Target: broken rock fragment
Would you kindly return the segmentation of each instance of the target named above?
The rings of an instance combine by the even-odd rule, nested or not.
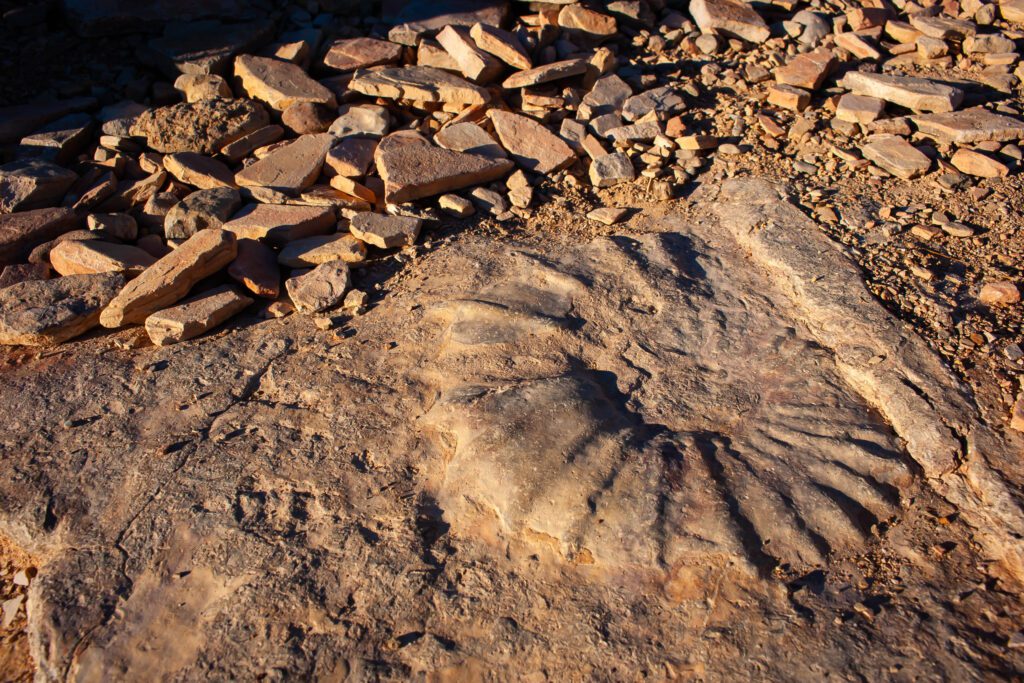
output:
[[[74,275],[46,280],[28,280],[0,290],[0,344],[42,346],[56,345],[82,334],[97,325],[101,312],[114,297],[124,284],[124,276],[114,273]]]
[[[54,271],[63,276],[71,275],[101,273],[123,273],[128,277],[132,277],[140,273],[156,261],[154,257],[136,246],[112,243],[101,240],[67,240],[56,245],[49,253],[49,259]]]
[[[856,94],[874,97],[920,112],[950,112],[957,108],[963,100],[964,94],[963,90],[922,78],[850,71],[844,76],[838,85],[848,88]]]
[[[507,78],[502,84],[503,88],[510,89],[528,87],[583,74],[587,69],[587,61],[583,59],[570,59],[552,63],[516,73]]]
[[[446,71],[426,66],[409,66],[357,72],[350,85],[351,89],[366,95],[391,99],[404,99],[425,102],[438,102],[461,105],[485,104],[490,98],[488,91]]]
[[[193,192],[169,209],[164,220],[164,236],[173,239],[182,239],[190,237],[201,230],[220,227],[241,206],[241,199],[238,191],[232,188],[214,188]]]
[[[402,46],[393,42],[364,37],[338,40],[331,44],[324,57],[324,64],[329,67],[341,71],[350,71],[374,66],[397,63],[401,57]]]
[[[294,141],[276,149],[266,156],[238,172],[235,176],[235,181],[242,186],[269,188],[290,195],[294,195],[314,184],[321,171],[325,157],[336,139],[333,135],[326,133],[301,136]]]
[[[290,278],[286,281],[286,290],[297,310],[303,313],[322,312],[341,303],[350,285],[350,274],[348,265],[342,260],[333,260],[319,265],[310,271]]]
[[[100,316],[100,322],[104,327],[116,328],[133,323],[142,323],[151,314],[169,306],[183,298],[198,281],[215,273],[235,259],[237,246],[234,234],[221,229],[206,229],[198,232],[151,266],[125,287],[104,309]]]
[[[460,27],[447,26],[437,34],[436,39],[455,61],[458,65],[459,69],[466,78],[475,83],[484,84],[493,80],[503,71],[503,65],[497,58],[477,47],[470,35],[468,30]]]
[[[154,313],[145,319],[145,330],[154,344],[161,346],[177,343],[197,337],[214,328],[243,310],[252,303],[252,299],[240,293],[231,285],[225,285],[204,293],[178,305]]]
[[[278,266],[277,255],[270,247],[257,240],[246,238],[237,240],[237,254],[227,271],[229,276],[244,286],[255,295],[275,300],[280,295],[280,270]]]
[[[58,165],[42,159],[28,159],[11,162],[0,166],[0,214],[54,206],[60,203],[65,194],[78,177],[77,174]]]
[[[963,144],[991,141],[1005,142],[1024,138],[1024,122],[1001,114],[994,113],[980,107],[975,107],[955,112],[928,114],[912,116],[911,120],[919,132],[940,142]]]
[[[210,189],[220,187],[235,187],[234,177],[226,165],[219,161],[208,156],[192,152],[183,152],[164,156],[163,161],[164,168],[173,176],[183,183],[202,189]]]
[[[46,208],[4,215],[0,215],[0,265],[16,263],[24,258],[34,248],[78,227],[80,218],[69,208]]]
[[[742,39],[752,43],[760,43],[770,38],[770,31],[762,18],[749,4],[736,0],[691,0],[689,7],[690,13],[698,27],[706,33],[718,33]]]
[[[235,76],[240,80],[242,89],[249,97],[265,102],[274,109],[281,112],[297,102],[307,102],[329,106],[335,106],[336,102],[334,94],[327,88],[311,78],[297,65],[281,60],[250,55],[239,55],[234,62]]]
[[[609,187],[635,179],[635,171],[631,161],[628,156],[620,152],[599,156],[593,160],[590,167],[589,176],[592,184],[596,187]]]
[[[582,5],[573,3],[565,5],[558,14],[558,25],[565,29],[578,31],[595,36],[610,36],[616,34],[617,26],[615,18],[587,8]]]
[[[348,263],[356,263],[366,260],[366,246],[352,234],[340,233],[327,235],[319,235],[293,241],[287,244],[278,255],[278,263],[284,266],[294,268],[305,268],[315,266],[330,261],[339,260]]]
[[[388,249],[413,245],[418,237],[423,221],[419,218],[362,212],[353,216],[350,222],[350,231],[357,239],[382,249]]]
[[[889,135],[880,135],[870,139],[871,141],[861,147],[863,155],[878,166],[898,177],[907,180],[915,178],[927,172],[931,166],[931,161],[927,156],[901,137]]]
[[[264,241],[271,245],[279,246],[297,239],[328,232],[333,229],[337,221],[334,211],[330,206],[308,206],[259,203],[250,205],[222,225],[223,229],[233,233],[240,239],[245,238]]]
[[[512,156],[518,165],[527,170],[543,174],[547,174],[565,168],[575,160],[575,154],[566,142],[550,131],[540,122],[525,116],[495,109],[487,113],[503,146]]]
[[[363,104],[361,105],[343,105],[338,110],[338,115],[329,128],[329,132],[336,137],[341,138],[352,136],[379,138],[387,134],[389,127],[389,116],[387,110],[380,105]]]
[[[981,152],[965,148],[961,148],[956,151],[950,159],[950,163],[958,170],[965,174],[977,177],[989,178],[1006,177],[1009,173],[1009,167],[1000,160]]]
[[[510,33],[499,28],[480,23],[476,23],[470,30],[470,36],[481,50],[491,54],[512,67],[523,70],[532,68],[532,62],[527,52],[517,37]]]
[[[161,153],[192,152],[211,154],[244,136],[268,125],[269,119],[267,112],[259,103],[246,99],[209,99],[190,103],[182,103],[145,111],[136,119],[131,128],[131,135],[146,138],[149,147]]]
[[[496,180],[512,170],[514,164],[511,160],[490,158],[480,155],[451,151],[434,145],[420,135],[410,131],[400,131],[384,138],[377,147],[375,159],[379,175],[385,184],[385,200],[392,203],[402,203]]]
[[[446,149],[497,158],[503,158],[507,157],[506,151],[494,139],[491,135],[476,123],[468,122],[462,122],[447,126],[434,135],[434,142]]]

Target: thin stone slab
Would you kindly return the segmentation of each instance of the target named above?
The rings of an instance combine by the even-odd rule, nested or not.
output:
[[[401,58],[403,46],[392,42],[366,37],[359,37],[338,40],[331,44],[323,59],[325,66],[341,71],[347,71],[381,65],[397,63]]]
[[[329,151],[324,164],[336,174],[352,178],[362,177],[373,162],[374,153],[378,144],[378,140],[359,137],[345,137]]]
[[[277,255],[272,248],[255,239],[244,238],[237,241],[237,254],[235,259],[228,268],[227,272],[230,277],[241,284],[254,294],[263,298],[276,299],[280,293],[280,271],[277,260]]]
[[[557,18],[559,27],[571,31],[579,31],[594,36],[606,37],[614,35],[617,30],[617,23],[614,17],[595,11],[576,3],[572,3],[564,6],[560,11]]]
[[[478,84],[485,84],[495,79],[504,69],[502,62],[490,54],[478,48],[470,35],[468,30],[462,27],[447,26],[436,35],[437,41],[452,57],[458,65],[461,72],[469,80]]]
[[[608,74],[596,80],[590,91],[583,97],[582,104],[589,108],[592,116],[600,115],[621,110],[626,100],[632,96],[632,87],[616,74]]]
[[[673,114],[685,107],[685,102],[677,89],[667,86],[660,86],[629,97],[622,103],[622,117],[628,121],[635,121],[652,112],[665,116]]]
[[[375,159],[379,175],[385,184],[385,200],[391,203],[402,203],[496,180],[511,171],[514,165],[510,159],[493,159],[480,155],[451,151],[434,145],[420,135],[410,131],[401,131],[385,137],[377,147]]]
[[[147,333],[153,343],[159,346],[163,346],[182,342],[199,336],[218,326],[253,303],[253,299],[240,293],[231,285],[223,285],[173,307],[156,312],[146,318],[144,325]]]
[[[47,280],[30,280],[0,289],[0,344],[11,345],[48,346],[59,344],[84,333],[98,324],[101,312],[124,285],[124,277],[116,273],[75,275]]]
[[[148,316],[175,303],[184,297],[197,282],[215,273],[233,261],[237,254],[236,238],[233,233],[218,229],[206,229],[198,232],[144,271],[121,291],[101,313],[100,322],[104,327],[115,328],[134,323],[143,323]]]
[[[240,171],[234,177],[238,185],[270,188],[293,196],[313,185],[319,176],[327,153],[337,139],[329,133],[302,135],[296,140],[276,150]]]
[[[234,62],[235,77],[239,79],[243,91],[250,97],[264,102],[277,111],[282,111],[299,102],[321,104],[332,107],[336,105],[336,99],[333,92],[308,76],[302,68],[294,64],[281,60],[250,55],[239,55]]]
[[[246,99],[211,99],[188,103],[182,103],[145,111],[131,125],[131,135],[146,138],[149,147],[161,153],[192,152],[212,154],[229,144],[269,124],[269,116],[263,106],[256,102]]]
[[[119,244],[98,240],[67,240],[56,245],[49,253],[49,259],[54,271],[63,276],[71,275],[114,272],[124,274],[129,278],[137,275],[157,261],[152,255],[133,245]]]
[[[0,215],[0,266],[20,262],[36,247],[75,229],[80,225],[80,218],[71,208],[47,208],[4,215]]]
[[[757,44],[764,42],[770,37],[770,30],[762,17],[748,4],[739,0],[690,0],[689,11],[698,27],[705,33],[719,33]]]
[[[540,122],[522,115],[495,109],[487,113],[502,144],[519,166],[527,170],[542,174],[548,174],[567,167],[576,159],[576,155],[566,142],[550,131]]]
[[[850,71],[840,80],[839,85],[849,89],[856,94],[874,97],[920,112],[950,112],[956,109],[964,99],[964,90],[922,78]]]
[[[424,222],[420,218],[405,216],[400,216],[371,213],[357,213],[350,221],[350,231],[357,239],[382,249],[389,249],[414,245]]]
[[[290,278],[286,282],[286,289],[291,300],[299,312],[306,313],[320,312],[339,305],[344,300],[344,296],[351,283],[350,271],[347,263],[338,259],[320,264],[310,271]]]
[[[42,159],[24,159],[0,165],[0,214],[54,206],[60,203],[65,194],[78,178],[77,174],[58,165]]]
[[[1024,138],[1024,122],[1004,115],[991,112],[981,107],[975,107],[956,112],[917,115],[909,117],[919,132],[939,142],[961,144],[968,144],[987,141],[1005,142]]]
[[[331,261],[339,260],[348,263],[358,263],[364,261],[366,257],[366,245],[352,234],[344,233],[337,233],[328,235],[319,235],[293,241],[287,244],[278,255],[278,263],[283,266],[294,268],[307,268]]]
[[[357,71],[349,86],[353,90],[368,96],[410,100],[421,102],[439,102],[458,105],[474,105],[487,103],[491,98],[488,91],[458,76],[442,70],[425,66],[407,66],[368,71]]]
[[[861,147],[861,151],[864,156],[878,166],[898,177],[907,180],[915,178],[927,172],[931,166],[931,160],[924,154],[904,139],[897,136],[876,136]]]
[[[234,233],[239,239],[245,238],[261,240],[276,247],[298,239],[329,232],[337,225],[337,218],[332,207],[324,206],[310,206],[271,204],[260,203],[248,206],[221,226],[224,230]]]
[[[96,99],[92,97],[78,97],[71,99],[40,103],[33,103],[0,108],[0,144],[11,144],[36,131],[45,125],[66,115],[92,108],[96,105]]]
[[[163,166],[170,174],[183,183],[202,189],[211,189],[219,187],[236,187],[233,174],[225,164],[211,157],[193,152],[183,152],[164,156],[163,161]]]
[[[775,70],[774,74],[777,82],[813,91],[818,89],[832,70],[835,64],[835,58],[831,51],[826,49],[822,49],[798,55],[784,66]]]
[[[37,157],[60,164],[68,164],[90,143],[94,125],[93,117],[85,113],[77,113],[65,116],[45,126],[22,139],[19,144],[16,154],[21,158]]]
[[[450,125],[443,128],[434,135],[434,142],[446,149],[480,155],[493,158],[507,158],[506,152],[491,135],[476,123],[468,122],[463,122]]]
[[[583,59],[569,59],[518,72],[510,76],[502,83],[502,87],[507,89],[524,88],[580,75],[586,72],[588,62]]]
[[[470,30],[470,35],[478,48],[493,55],[514,68],[523,70],[532,68],[532,60],[520,41],[516,36],[500,28],[480,23],[475,23]]]

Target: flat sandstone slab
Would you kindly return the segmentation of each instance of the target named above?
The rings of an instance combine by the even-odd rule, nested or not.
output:
[[[89,330],[99,323],[100,313],[124,285],[124,276],[114,273],[74,275],[47,280],[30,280],[0,289],[0,344],[13,345],[46,346],[60,344]]]
[[[838,85],[851,89],[855,94],[875,97],[920,112],[950,112],[957,108],[964,99],[964,90],[922,78],[850,71],[842,78]]]
[[[219,325],[253,303],[253,299],[242,294],[228,284],[217,288],[176,306],[153,313],[145,321],[146,332],[155,345],[163,346],[181,342],[199,336]]]
[[[385,200],[394,203],[402,203],[496,180],[512,170],[514,163],[508,159],[495,159],[479,155],[457,152],[436,146],[418,134],[408,131],[403,131],[386,136],[377,147],[375,158],[379,175],[385,182]]]
[[[988,141],[1005,142],[1024,138],[1024,122],[1001,114],[997,114],[980,107],[974,107],[962,111],[911,116],[911,120],[920,132],[940,142],[967,144]]]
[[[401,99],[425,102],[438,102],[461,105],[486,104],[490,98],[488,91],[462,78],[442,70],[424,66],[409,66],[357,72],[350,85],[351,89],[366,95],[391,99]]]
[[[100,322],[104,327],[115,328],[132,323],[142,323],[151,314],[173,304],[185,296],[198,281],[215,273],[233,260],[238,252],[234,233],[219,229],[206,229],[198,232],[154,264],[126,286],[101,313]]]

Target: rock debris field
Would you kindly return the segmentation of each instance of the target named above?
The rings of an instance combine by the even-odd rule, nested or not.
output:
[[[613,2],[299,2],[67,0],[8,8],[0,19],[6,74],[0,84],[0,408],[8,417],[0,445],[0,665],[9,680],[641,680],[997,680],[1024,676],[1024,407],[1021,303],[1024,1],[624,0]]]

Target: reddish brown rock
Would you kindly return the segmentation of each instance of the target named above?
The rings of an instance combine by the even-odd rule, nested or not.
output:
[[[22,260],[36,247],[78,227],[80,218],[69,208],[48,208],[5,215],[0,215],[0,265],[16,263]]]
[[[812,52],[801,54],[792,59],[789,63],[775,71],[775,77],[777,82],[813,91],[820,87],[835,65],[835,60],[830,50],[820,49]]]
[[[358,213],[350,220],[350,231],[357,239],[382,249],[387,249],[414,245],[422,225],[422,220],[414,217],[389,215],[372,213]]]
[[[47,280],[31,280],[0,289],[0,344],[13,345],[49,346],[61,343],[82,334],[97,325],[102,311],[124,284],[124,277],[115,273],[75,275]]]
[[[330,68],[342,71],[347,71],[381,65],[397,63],[401,59],[402,49],[401,45],[387,41],[364,37],[338,40],[331,44],[324,57],[324,64]]]
[[[378,141],[373,139],[357,137],[346,137],[330,150],[325,160],[325,166],[338,175],[355,178],[363,176],[372,163]]]
[[[254,294],[263,298],[276,299],[280,293],[280,271],[277,260],[277,254],[268,246],[255,239],[244,238],[237,241],[237,254],[235,259],[228,268],[228,275],[241,284]]]
[[[704,33],[720,33],[745,40],[752,43],[762,43],[770,38],[770,31],[761,16],[747,3],[737,0],[690,0],[689,7],[691,16]]]
[[[513,161],[506,159],[493,159],[479,155],[456,152],[437,147],[421,136],[411,131],[400,131],[384,138],[377,147],[375,158],[378,172],[385,184],[385,198],[387,202],[401,203],[495,180],[503,176],[513,168]]]
[[[77,174],[58,165],[42,159],[25,159],[11,162],[0,166],[0,213],[4,213],[56,206],[60,203],[65,194],[78,178]]]
[[[597,36],[610,36],[616,34],[617,26],[615,18],[587,8],[579,4],[566,4],[558,14],[558,25],[565,29],[574,30]]]
[[[255,204],[247,207],[221,226],[224,230],[231,232],[241,239],[246,238],[260,240],[276,246],[281,245],[296,239],[329,232],[335,227],[337,220],[333,208],[325,206],[309,206],[266,204]]]
[[[550,131],[541,123],[528,117],[500,110],[490,110],[489,117],[502,144],[509,152],[518,165],[527,170],[543,174],[548,174],[566,167],[576,159],[575,154],[566,142]]]
[[[295,141],[274,151],[235,174],[235,181],[242,186],[270,188],[291,195],[295,194],[313,185],[320,174],[327,153],[335,141],[334,136],[326,133],[301,136]]]
[[[289,278],[286,282],[286,289],[293,303],[299,312],[307,313],[320,312],[338,305],[342,302],[351,282],[348,265],[344,261],[336,260],[320,264],[311,271]]]
[[[981,289],[979,295],[979,300],[984,304],[991,306],[1009,305],[1018,303],[1021,297],[1019,289],[1015,283],[1008,281],[987,282]]]
[[[197,233],[182,243],[179,247],[156,262],[130,283],[109,303],[100,316],[100,322],[104,327],[115,328],[134,323],[142,323],[151,314],[169,306],[183,298],[198,281],[215,273],[235,259],[237,252],[236,240],[233,233],[218,229],[206,229]]]
[[[162,153],[191,152],[211,154],[244,136],[268,125],[269,119],[267,112],[259,103],[245,99],[210,99],[189,103],[181,103],[144,112],[137,118],[131,128],[131,135],[145,137],[150,148]]]
[[[58,244],[50,251],[49,258],[53,269],[62,276],[82,274],[115,272],[124,274],[128,277],[132,277],[140,273],[155,262],[155,258],[145,251],[135,246],[108,242],[100,240],[68,240]]]
[[[234,62],[235,75],[240,81],[242,89],[249,97],[265,102],[275,110],[282,111],[299,102],[309,102],[334,107],[336,103],[335,95],[327,88],[311,78],[299,66],[281,60],[250,55],[239,55]]]
[[[339,260],[348,263],[356,263],[364,261],[366,257],[366,246],[352,234],[344,233],[337,233],[329,235],[320,235],[293,241],[287,244],[278,256],[278,263],[284,266],[294,268],[307,268],[331,261]]]
[[[864,156],[878,166],[902,179],[913,179],[927,172],[931,166],[931,161],[927,156],[901,137],[888,135],[879,135],[871,138],[861,149]]]
[[[470,35],[479,48],[493,55],[507,64],[518,69],[532,69],[532,62],[524,47],[516,36],[499,28],[477,22],[470,30]]]
[[[208,156],[191,152],[164,155],[163,166],[170,174],[183,183],[194,186],[199,189],[211,189],[219,187],[235,187],[234,177],[226,165],[219,161]]]
[[[556,62],[513,74],[502,83],[502,87],[510,89],[528,87],[583,74],[587,69],[587,61],[583,59],[570,59]]]
[[[977,177],[989,178],[1006,177],[1009,173],[1009,166],[998,159],[978,151],[962,148],[956,151],[950,159],[950,163],[958,170],[965,174]]]
[[[216,327],[243,310],[252,303],[253,299],[243,295],[228,284],[204,293],[180,304],[154,313],[145,319],[145,330],[154,344],[161,346],[177,343],[197,337]]]
[[[490,95],[488,91],[446,71],[424,66],[409,66],[384,69],[357,73],[350,85],[351,89],[366,95],[394,99],[404,99],[425,102],[441,102],[449,104],[466,105],[484,104],[489,101]]]

